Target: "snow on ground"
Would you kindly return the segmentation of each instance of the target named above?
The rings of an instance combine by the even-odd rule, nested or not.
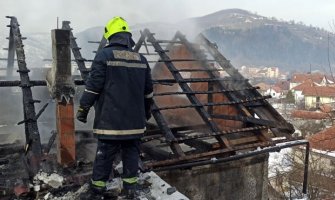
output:
[[[311,151],[321,154],[326,155],[332,157],[334,157],[335,159],[335,151],[324,151],[316,149],[311,149]]]
[[[269,159],[268,172],[268,177],[274,177],[278,171],[281,172],[286,172],[290,170],[291,168],[291,164],[288,158],[286,157],[292,152],[292,148],[286,148],[284,149],[283,149],[279,152],[274,152],[270,153]]]
[[[143,174],[140,174],[139,179],[139,184],[145,184],[146,181],[151,186],[147,186],[144,190],[140,192],[139,200],[190,200],[186,196],[177,191],[176,188],[171,186],[157,175],[156,173],[152,172],[148,172]],[[75,191],[70,191],[63,195],[58,197],[54,196],[50,192],[38,199],[43,200],[74,200],[79,199],[80,195],[88,191],[89,183],[85,184]],[[62,179],[56,174],[48,175],[42,172],[37,175],[36,179],[41,181],[47,184],[54,183],[50,181],[50,178],[54,177],[57,183],[61,183]],[[115,193],[120,193],[122,189],[122,182],[120,178],[115,178],[107,184],[107,190],[117,192]],[[120,196],[117,200],[123,200]]]
[[[150,176],[149,182],[153,183],[152,184],[151,189],[151,196],[155,198],[157,200],[172,200],[170,199],[177,200],[190,200],[186,196],[177,191],[173,192],[172,194],[168,194],[168,190],[173,191],[176,189],[173,187],[172,187],[162,179],[155,173],[153,172],[148,172],[150,173],[146,173]]]

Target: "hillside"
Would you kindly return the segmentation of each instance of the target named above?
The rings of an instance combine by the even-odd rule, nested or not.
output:
[[[300,23],[281,21],[274,18],[268,18],[245,11],[236,9],[226,10],[202,17],[191,19],[197,23],[199,27],[205,28],[201,31],[213,42],[216,42],[219,48],[224,54],[229,59],[237,66],[246,65],[253,65],[257,66],[262,65],[273,66],[277,66],[281,69],[290,71],[298,69],[303,71],[307,71],[311,68],[313,69],[324,70],[328,68],[328,33],[330,37],[330,41],[334,41],[334,35],[318,28],[304,25]],[[206,23],[209,23],[206,29]],[[332,53],[335,50],[330,49]]]

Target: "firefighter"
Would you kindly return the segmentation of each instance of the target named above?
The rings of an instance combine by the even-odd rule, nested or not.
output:
[[[124,191],[130,199],[135,196],[137,185],[137,180],[140,138],[144,134],[146,121],[150,118],[151,114],[150,108],[153,95],[153,89],[151,77],[151,71],[146,58],[142,55],[132,50],[132,48],[135,44],[127,22],[121,17],[115,17],[106,24],[104,36],[108,41],[108,45],[96,53],[92,66],[91,71],[86,81],[86,88],[80,100],[80,105],[76,116],[79,121],[86,123],[88,114],[91,107],[94,106],[95,112],[93,131],[98,140],[95,160],[93,166],[90,191],[95,195],[102,196],[106,189],[106,184],[112,170],[112,165],[116,154],[120,151],[123,165],[123,173],[122,178]]]

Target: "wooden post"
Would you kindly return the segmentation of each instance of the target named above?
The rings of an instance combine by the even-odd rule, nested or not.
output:
[[[72,81],[71,68],[70,34],[70,30],[55,29],[57,30],[52,30],[52,48],[53,64],[52,69],[48,72],[47,76],[47,80],[48,88],[51,94],[51,96],[57,100],[56,110],[57,130],[57,157],[58,163],[64,166],[70,166],[75,163],[75,146],[74,113],[73,101],[74,89],[74,85]]]

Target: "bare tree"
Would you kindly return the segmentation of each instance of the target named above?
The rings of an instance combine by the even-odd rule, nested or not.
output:
[[[302,191],[303,175],[304,169],[305,149],[295,148],[291,151],[283,154],[283,160],[284,166],[280,164],[273,166],[275,172],[273,176],[269,178],[269,187],[274,189],[279,195],[281,199],[290,199],[299,198],[303,196]],[[335,166],[328,165],[335,160],[334,156],[332,159],[328,156],[324,154],[317,152],[311,151],[309,163],[308,195],[308,200],[327,199],[334,199],[335,195],[335,181],[334,176],[335,170]]]

